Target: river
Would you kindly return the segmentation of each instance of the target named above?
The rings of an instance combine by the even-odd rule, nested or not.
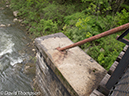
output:
[[[20,24],[15,22],[13,22],[14,17],[11,10],[8,8],[3,4],[2,5],[0,0],[0,96],[10,96],[9,93],[10,92],[15,92],[19,91],[26,92],[31,92],[33,91],[31,87],[32,79],[32,78],[33,77],[29,76],[23,72],[25,67],[25,62],[28,63],[31,58],[31,54],[33,54],[33,53],[28,51],[31,49],[29,49],[27,44],[31,42],[27,35],[26,36],[25,28],[20,26]],[[32,75],[34,74],[29,73]],[[13,96],[12,94],[11,96]],[[25,96],[27,96],[26,94]]]

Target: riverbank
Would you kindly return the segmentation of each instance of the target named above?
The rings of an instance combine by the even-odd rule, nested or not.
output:
[[[128,22],[129,21],[123,21],[128,17],[124,17],[124,14],[128,13],[127,7],[125,10],[122,6],[120,6],[119,11],[115,9],[119,9],[112,6],[113,2],[109,2],[105,1],[101,2],[102,3],[95,1],[88,1],[84,2],[85,0],[79,1],[81,0],[71,1],[73,0],[68,1],[58,0],[50,1],[52,0],[43,0],[45,1],[39,0],[27,0],[29,1],[24,0],[20,1],[16,0],[12,0],[11,2],[11,6],[10,6],[12,10],[18,13],[17,18],[21,20],[20,24],[26,26],[27,33],[31,36],[32,40],[34,40],[34,38],[50,34],[61,32],[63,33],[74,42],[76,42],[87,38],[103,32]],[[106,69],[109,70],[110,67],[116,59],[119,54],[125,45],[115,40],[116,36],[121,34],[122,33],[119,33],[103,38],[97,40],[89,43],[83,44],[85,45],[80,46],[84,51],[94,59],[101,65]],[[101,9],[97,9],[97,5],[101,5],[102,7]]]

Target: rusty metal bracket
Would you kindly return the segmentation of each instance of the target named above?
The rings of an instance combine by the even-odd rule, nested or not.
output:
[[[119,36],[117,37],[117,41],[118,40],[126,44],[127,45],[129,45],[129,40],[127,39],[122,38],[124,37],[129,33],[129,29],[126,30],[126,31]]]

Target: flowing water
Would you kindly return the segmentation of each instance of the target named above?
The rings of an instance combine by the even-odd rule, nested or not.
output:
[[[11,10],[8,8],[4,7],[4,5],[2,4],[0,4],[0,96],[4,96],[6,95],[2,93],[4,92],[7,93],[6,96],[9,95],[8,92],[20,91],[25,92],[31,92],[33,91],[30,84],[31,84],[32,79],[25,74],[23,74],[23,60],[24,62],[30,59],[30,53],[29,55],[26,49],[29,48],[26,46],[30,41],[26,35],[23,27],[20,27],[19,24],[14,23],[13,21],[14,17]]]

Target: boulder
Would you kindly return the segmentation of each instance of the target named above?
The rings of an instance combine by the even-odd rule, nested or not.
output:
[[[19,12],[18,11],[14,11],[13,14],[16,18],[17,17]]]

